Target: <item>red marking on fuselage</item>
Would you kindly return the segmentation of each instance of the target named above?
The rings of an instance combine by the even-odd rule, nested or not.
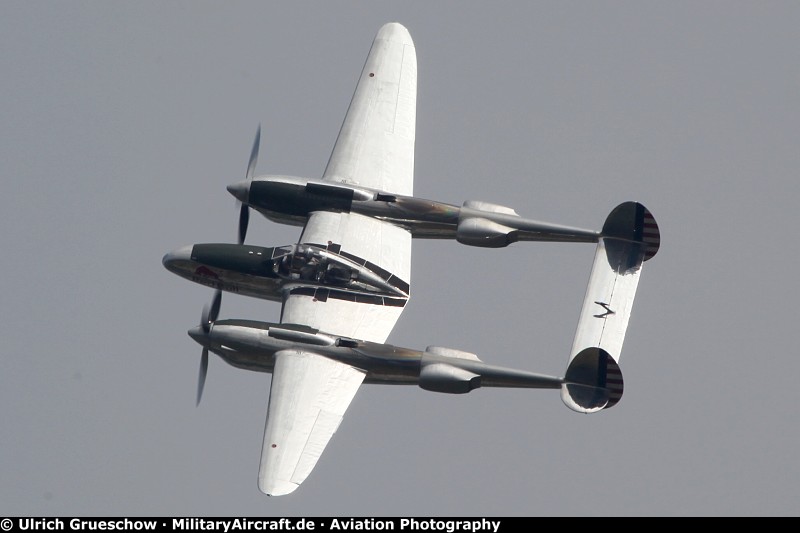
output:
[[[205,277],[212,278],[219,281],[219,275],[214,272],[206,266],[199,266],[195,271],[195,275]]]

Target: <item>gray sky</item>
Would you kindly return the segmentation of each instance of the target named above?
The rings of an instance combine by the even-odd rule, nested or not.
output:
[[[0,10],[0,169],[3,178],[0,333],[0,515],[360,515],[797,515],[800,487],[796,336],[800,149],[800,5],[796,2],[160,2],[5,1]],[[465,396],[440,395],[412,387],[363,386],[313,473],[293,495],[267,499],[255,486],[271,376],[237,370],[212,357],[202,405],[193,405],[201,349],[187,336],[212,292],[169,273],[160,264],[164,252],[194,242],[235,242],[238,212],[225,186],[244,177],[255,127],[264,126],[258,172],[320,177],[374,35],[389,20],[406,24],[416,44],[419,69],[415,195],[456,203],[475,198],[511,206],[528,218],[599,229],[609,211],[621,201],[638,200],[651,210],[661,227],[662,251],[644,268],[621,361],[627,389],[619,406],[587,417],[568,411],[554,391],[480,389]],[[411,300],[389,341],[413,349],[435,344],[472,351],[488,362],[551,374],[563,374],[595,250],[588,244],[519,243],[503,250],[472,249],[452,242],[415,241]],[[278,320],[279,305],[226,294],[222,317]],[[294,243],[300,231],[253,216],[247,241],[271,246]]]

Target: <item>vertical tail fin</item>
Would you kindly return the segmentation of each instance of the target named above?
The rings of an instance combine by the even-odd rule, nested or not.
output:
[[[613,406],[621,399],[623,391],[623,381],[621,371],[615,360],[603,348],[594,347],[584,349],[571,360],[566,373],[562,387],[562,399],[569,408],[575,411],[585,413],[593,412]]]
[[[597,246],[594,262],[576,332],[562,392],[562,399],[567,406],[578,412],[593,412],[615,405],[621,397],[624,388],[618,364],[643,264],[657,253],[660,243],[660,234],[654,218],[643,205],[635,202],[625,202],[614,209],[607,218]]]

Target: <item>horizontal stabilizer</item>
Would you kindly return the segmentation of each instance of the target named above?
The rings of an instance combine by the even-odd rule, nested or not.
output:
[[[562,399],[567,406],[579,412],[593,412],[616,404],[622,393],[622,381],[618,364],[643,264],[655,255],[660,245],[659,230],[654,218],[643,205],[635,202],[626,202],[616,207],[607,218],[597,245],[594,261],[573,344],[565,384],[562,388]],[[618,383],[614,380],[606,381],[611,375],[618,376]]]

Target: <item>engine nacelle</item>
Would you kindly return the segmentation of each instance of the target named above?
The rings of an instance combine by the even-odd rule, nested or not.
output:
[[[463,369],[458,368],[445,363],[436,362],[424,365],[420,372],[419,381],[419,385],[422,389],[430,391],[452,394],[463,394],[468,392],[481,386],[481,377],[478,375]]]
[[[350,212],[353,202],[372,200],[376,197],[376,192],[342,183],[288,176],[260,176],[249,183],[249,189],[245,199],[248,204],[270,218],[283,222],[302,223],[311,211],[319,211]]]
[[[476,217],[467,217],[459,220],[456,235],[456,240],[460,243],[467,245],[479,247],[496,248],[505,247],[517,240],[517,230],[512,228],[484,218]]]

